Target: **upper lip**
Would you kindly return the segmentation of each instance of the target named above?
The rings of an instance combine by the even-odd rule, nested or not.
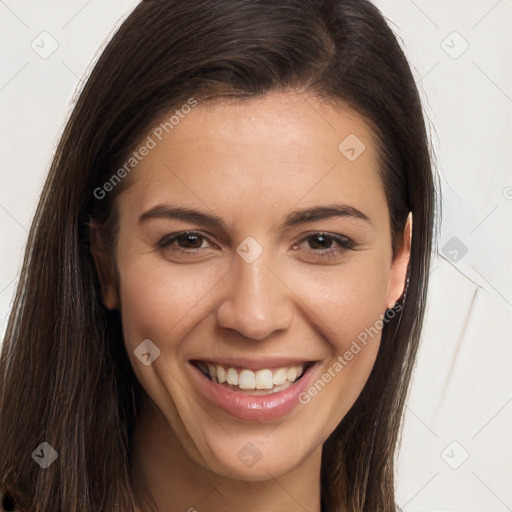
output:
[[[198,362],[208,363],[221,365],[225,367],[237,368],[238,367],[252,370],[269,369],[294,366],[301,366],[308,363],[317,362],[311,359],[301,359],[286,357],[259,358],[259,359],[244,357],[230,357],[226,358],[220,357],[202,357],[200,358],[195,358],[190,360],[191,363]]]

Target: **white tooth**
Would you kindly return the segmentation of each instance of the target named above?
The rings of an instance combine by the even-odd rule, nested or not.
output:
[[[279,368],[275,373],[273,376],[273,384],[276,386],[280,386],[284,384],[286,382],[287,378],[287,369],[285,368]]]
[[[216,370],[217,378],[219,383],[223,383],[226,382],[226,372],[223,366],[219,365],[216,366]]]
[[[273,379],[271,370],[267,369],[256,371],[255,376],[255,383],[256,389],[272,389],[273,385]]]
[[[207,363],[209,373],[211,378],[215,381],[216,379],[216,369],[214,365],[209,363]]]
[[[287,371],[287,380],[291,382],[294,382],[297,376],[297,372],[296,367],[289,367]]]
[[[239,380],[239,384],[240,389],[255,389],[256,385],[256,378],[254,372],[250,370],[242,370],[240,374]]]
[[[236,385],[235,386],[239,384],[239,378],[238,373],[235,369],[231,368],[229,368],[227,372],[226,379],[228,384],[232,385]]]
[[[298,367],[297,365],[297,373],[296,378],[300,377],[302,375],[303,371],[303,365],[299,365]]]

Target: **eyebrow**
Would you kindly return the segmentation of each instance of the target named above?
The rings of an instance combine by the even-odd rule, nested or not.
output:
[[[286,216],[282,224],[284,228],[295,226],[301,224],[337,217],[347,218],[368,223],[371,227],[371,222],[368,216],[359,210],[351,206],[343,204],[331,204],[331,205],[312,207],[293,211]],[[160,204],[142,214],[138,222],[141,223],[154,218],[175,219],[212,228],[221,229],[228,232],[228,227],[223,219],[213,214],[182,206],[172,206],[165,204]]]

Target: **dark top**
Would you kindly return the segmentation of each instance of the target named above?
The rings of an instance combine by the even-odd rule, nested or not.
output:
[[[27,512],[26,510],[17,504],[14,499],[14,494],[8,485],[0,482],[0,512]]]

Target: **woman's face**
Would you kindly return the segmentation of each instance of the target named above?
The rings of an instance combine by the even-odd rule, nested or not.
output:
[[[257,99],[197,105],[166,133],[151,136],[155,143],[132,172],[133,184],[116,198],[120,223],[116,262],[119,279],[119,296],[113,282],[104,282],[104,304],[121,311],[126,346],[136,376],[189,458],[204,468],[242,480],[263,480],[289,472],[321,452],[321,446],[355,402],[370,374],[380,343],[381,316],[402,294],[408,256],[406,242],[393,260],[389,216],[378,164],[374,136],[359,116],[303,94],[273,93]]]

